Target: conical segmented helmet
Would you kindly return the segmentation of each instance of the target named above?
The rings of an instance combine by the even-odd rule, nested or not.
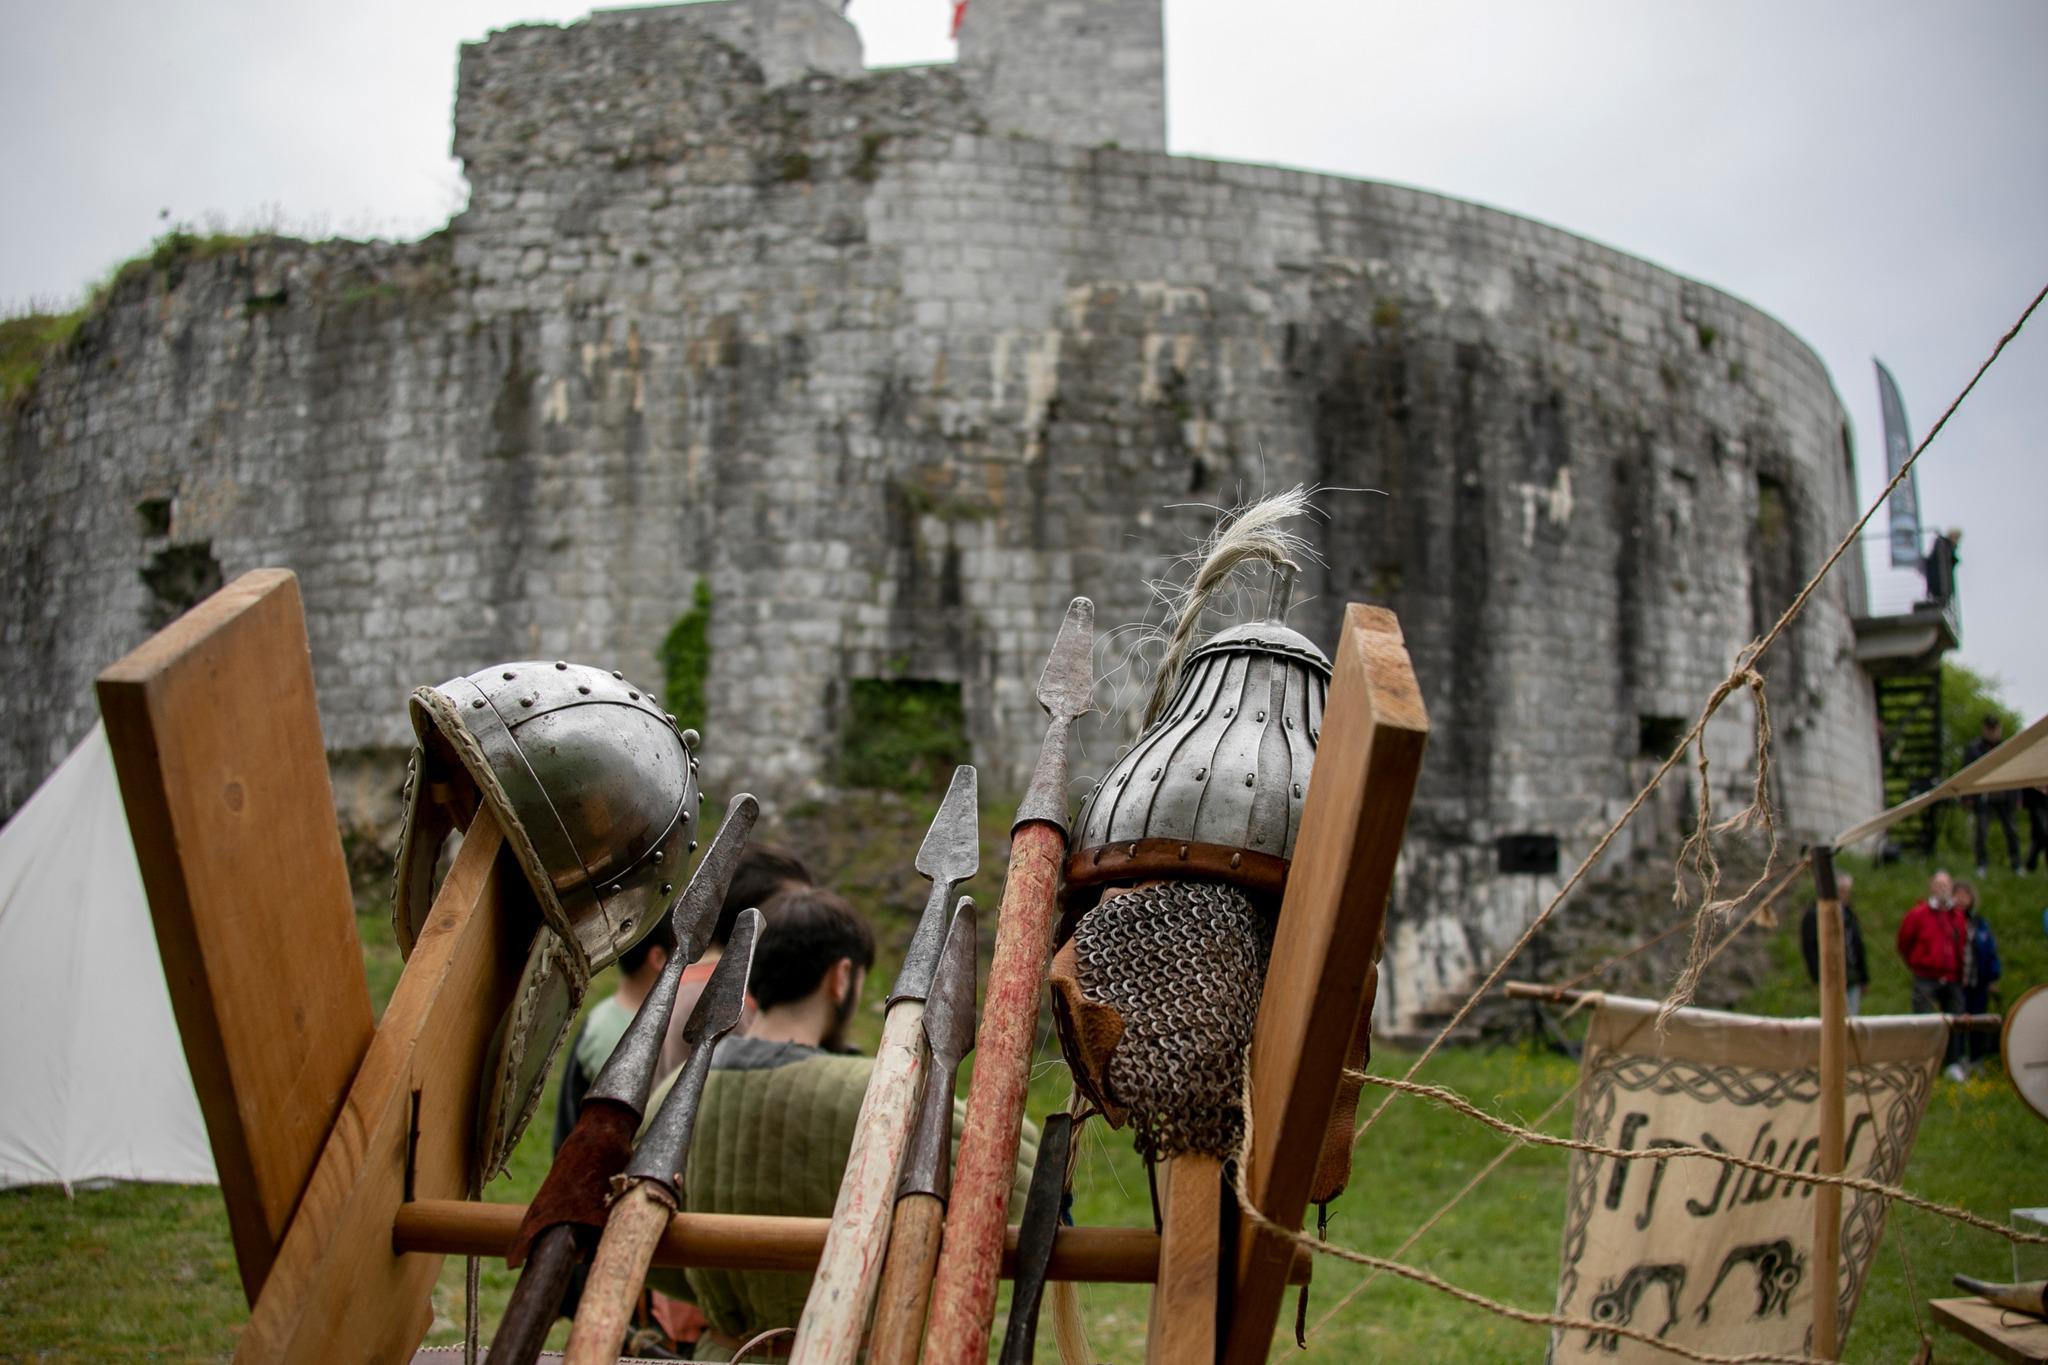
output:
[[[1095,898],[1088,888],[1151,877],[1204,877],[1231,883],[1259,896],[1278,897],[1294,847],[1331,675],[1329,658],[1302,634],[1270,619],[1221,631],[1188,656],[1169,704],[1084,801],[1066,871],[1070,921]]]
[[[701,800],[692,750],[698,738],[619,672],[564,662],[511,662],[413,693],[408,711],[418,740],[408,777],[393,910],[398,945],[408,956],[431,908],[434,865],[448,831],[467,827],[480,805],[494,815],[537,898],[544,922],[494,1046],[491,1090],[479,1112],[484,1179],[499,1169],[532,1112],[553,1056],[593,974],[651,930],[675,889],[684,883]]]

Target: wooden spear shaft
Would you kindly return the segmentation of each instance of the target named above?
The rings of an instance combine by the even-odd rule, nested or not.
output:
[[[995,946],[953,1186],[933,1289],[925,1357],[927,1365],[964,1365],[986,1359],[1033,1048],[1051,943],[1056,892],[1067,839],[1059,826],[1035,822],[1016,830],[1000,909]]]
[[[1820,1121],[1817,1172],[1838,1175],[1844,1166],[1846,1044],[1847,1040],[1846,973],[1842,912],[1830,845],[1817,845],[1810,850],[1817,905],[1821,1031],[1819,1057]],[[1815,1354],[1826,1361],[1840,1358],[1839,1297],[1841,1186],[1823,1185],[1814,1188],[1814,1280],[1813,1321]]]

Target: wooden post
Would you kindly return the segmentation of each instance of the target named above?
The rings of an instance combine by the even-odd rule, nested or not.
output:
[[[1350,604],[1335,654],[1333,679],[1254,1036],[1251,1066],[1253,1146],[1245,1185],[1255,1205],[1278,1225],[1298,1229],[1364,996],[1428,732],[1427,716],[1395,615],[1385,609]],[[1224,1359],[1234,1365],[1259,1365],[1267,1355],[1294,1250],[1289,1242],[1240,1215],[1237,1260]]]
[[[1830,845],[1815,845],[1810,851],[1817,905],[1821,1037],[1819,1054],[1820,1124],[1816,1171],[1822,1174],[1840,1174],[1844,1161],[1847,1018],[1845,954],[1841,906]],[[1824,1360],[1840,1359],[1839,1305],[1841,1208],[1841,1188],[1832,1184],[1814,1187],[1813,1325],[1815,1355]]]
[[[1222,1208],[1222,1162],[1211,1155],[1185,1154],[1159,1164],[1163,1228],[1158,1276],[1150,1310],[1146,1360],[1164,1365],[1208,1365],[1216,1359]]]
[[[245,1295],[254,1306],[370,1040],[373,1025],[345,862],[340,846],[296,579],[286,570],[245,573],[100,675],[97,690],[175,1014],[211,1143]]]

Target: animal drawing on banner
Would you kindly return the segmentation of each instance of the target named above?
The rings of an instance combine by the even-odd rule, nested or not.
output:
[[[1796,1252],[1787,1238],[1735,1247],[1725,1256],[1712,1286],[1698,1308],[1698,1321],[1708,1321],[1711,1304],[1723,1281],[1735,1266],[1746,1263],[1753,1265],[1756,1276],[1757,1307],[1752,1317],[1758,1319],[1768,1317],[1774,1309],[1781,1317],[1788,1313],[1793,1293],[1803,1278],[1806,1262],[1804,1253]]]
[[[1589,1306],[1589,1314],[1594,1321],[1609,1326],[1630,1326],[1644,1293],[1654,1285],[1662,1285],[1666,1292],[1666,1318],[1655,1334],[1661,1338],[1680,1320],[1679,1300],[1687,1277],[1686,1267],[1681,1263],[1639,1263],[1628,1270],[1619,1280],[1606,1279]],[[1620,1338],[1615,1332],[1590,1332],[1586,1344],[1613,1353],[1618,1347]]]

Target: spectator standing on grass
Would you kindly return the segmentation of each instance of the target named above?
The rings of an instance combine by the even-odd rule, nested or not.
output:
[[[2037,861],[2048,861],[2048,787],[2037,786],[2023,789],[2020,795],[2020,801],[2027,818],[2029,830],[2029,846],[2024,869],[2031,874]]]
[[[1912,977],[1911,1007],[1914,1013],[1962,1013],[1962,981],[1969,931],[1966,915],[1954,905],[1954,884],[1947,870],[1937,870],[1930,879],[1927,897],[1907,912],[1897,934],[1897,950]],[[1960,1040],[1952,1031],[1945,1060],[1950,1079],[1963,1079]]]
[[[2022,871],[2021,849],[2013,814],[2017,794],[2010,790],[1973,795],[1969,800],[1973,810],[1974,848],[1977,876],[1981,879],[1987,876],[1989,823],[1995,817],[2002,828],[2008,858],[2015,875]],[[2002,720],[1994,714],[1985,717],[1978,737],[1964,749],[1964,767],[1988,755],[2003,742]]]
[[[1990,925],[1979,911],[1975,887],[1968,883],[1960,883],[1954,888],[1958,904],[1965,914],[1968,927],[1963,984],[1964,1012],[1975,1015],[1988,1013],[1991,996],[2002,971],[1996,940]],[[1973,1031],[1966,1039],[1965,1049],[1968,1061],[1973,1066],[1993,1054],[1997,1046],[1994,1034]]]
[[[1853,876],[1838,873],[1837,881],[1843,930],[1847,1012],[1851,1017],[1860,1013],[1860,1004],[1868,979],[1867,961],[1859,921],[1852,907]],[[1820,979],[1818,916],[1818,903],[1811,903],[1805,911],[1800,928],[1802,952],[1810,979],[1817,984]]]

